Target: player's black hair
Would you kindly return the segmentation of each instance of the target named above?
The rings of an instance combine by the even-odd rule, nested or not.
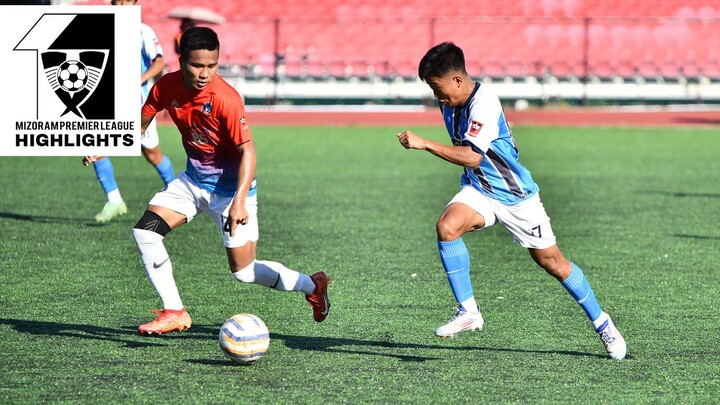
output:
[[[441,77],[451,71],[457,71],[467,75],[463,50],[451,42],[443,42],[431,48],[420,61],[418,69],[418,74],[421,80],[425,81],[429,78],[434,77]]]
[[[208,50],[210,51],[219,50],[219,41],[216,33],[211,28],[205,27],[191,27],[182,32],[180,42],[180,56],[181,62],[186,61],[190,59],[190,53],[194,50]]]

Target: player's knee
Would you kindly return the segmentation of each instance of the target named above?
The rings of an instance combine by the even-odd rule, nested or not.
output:
[[[455,240],[462,236],[464,232],[458,224],[450,218],[443,216],[438,220],[436,225],[436,229],[438,240],[445,241],[450,241]]]
[[[139,242],[138,238],[147,238],[152,237],[152,234],[156,234],[162,239],[171,229],[168,223],[157,213],[150,211],[146,211],[133,228],[133,234],[137,242]]]
[[[255,273],[254,269],[255,265],[254,259],[251,263],[244,267],[238,269],[238,268],[233,269],[232,276],[239,281],[246,283],[253,283],[255,280]]]
[[[569,262],[561,255],[555,254],[540,254],[532,256],[535,262],[549,274],[559,280],[565,279],[569,274],[571,266]]]

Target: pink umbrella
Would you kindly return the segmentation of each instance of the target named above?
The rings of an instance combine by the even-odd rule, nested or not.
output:
[[[226,22],[226,18],[222,15],[210,9],[202,7],[185,6],[182,6],[171,9],[168,15],[169,18],[184,19],[190,19],[200,23],[219,24],[223,24]]]

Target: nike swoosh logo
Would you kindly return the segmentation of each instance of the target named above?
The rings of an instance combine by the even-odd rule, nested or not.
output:
[[[169,257],[167,258],[158,264],[159,263],[153,263],[153,268],[156,269],[157,269],[164,265],[169,259]]]
[[[324,316],[326,316],[328,314],[329,310],[329,304],[326,296],[324,295],[323,294],[324,306],[325,310],[320,313]]]

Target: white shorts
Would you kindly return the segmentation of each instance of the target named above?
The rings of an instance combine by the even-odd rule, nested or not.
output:
[[[464,186],[453,198],[448,204],[456,203],[462,203],[470,207],[485,218],[485,228],[489,227],[500,221],[513,235],[513,240],[525,248],[544,249],[556,245],[556,238],[552,230],[549,218],[540,199],[539,193],[515,205],[507,205],[486,196],[471,186]]]
[[[249,241],[256,242],[259,237],[259,230],[257,218],[257,195],[246,198],[246,208],[249,215],[248,224],[237,226],[234,237],[230,237],[230,233],[224,231],[224,226],[233,197],[223,196],[211,193],[201,187],[186,175],[183,170],[177,178],[167,185],[165,189],[159,192],[150,200],[149,205],[156,205],[170,209],[183,215],[187,218],[187,222],[191,221],[199,211],[205,212],[214,221],[222,235],[225,247],[231,248],[243,246]]]
[[[145,133],[142,134],[140,140],[142,148],[148,149],[156,148],[159,144],[159,136],[157,130],[157,126],[156,121],[157,120],[153,119],[148,126]]]

